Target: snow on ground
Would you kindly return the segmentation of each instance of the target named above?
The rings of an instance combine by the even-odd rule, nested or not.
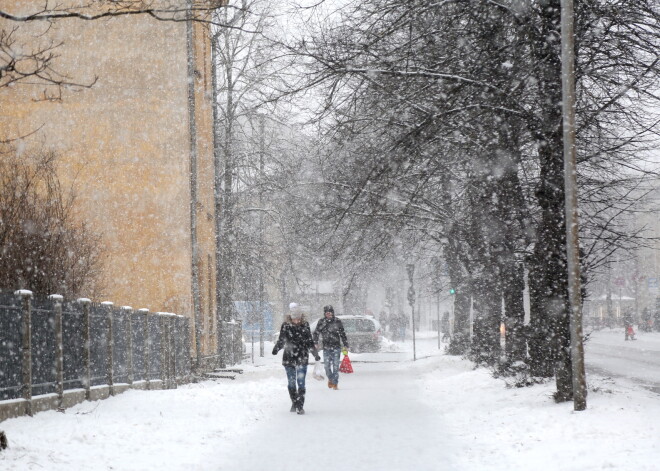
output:
[[[193,470],[289,471],[298,469],[359,471],[364,470],[582,470],[657,470],[660,462],[660,396],[636,383],[613,376],[589,375],[588,410],[574,413],[571,403],[555,404],[550,398],[555,384],[549,383],[527,388],[507,388],[505,382],[461,359],[442,355],[433,333],[421,333],[417,346],[417,361],[412,361],[412,343],[392,343],[381,353],[351,354],[355,374],[341,375],[338,392],[308,375],[307,415],[291,414],[281,356],[271,356],[272,343],[266,345],[267,356],[242,365],[246,372],[235,380],[206,381],[165,391],[130,391],[105,401],[85,402],[62,413],[51,411],[5,421],[0,426],[7,433],[11,447],[0,454],[0,470]],[[612,337],[615,346],[623,340]],[[607,331],[600,340],[607,343]]]

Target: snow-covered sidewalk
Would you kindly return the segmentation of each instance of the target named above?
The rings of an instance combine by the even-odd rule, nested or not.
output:
[[[298,469],[329,470],[512,470],[525,469],[574,470],[656,470],[660,461],[660,396],[640,387],[597,376],[589,376],[588,410],[574,413],[571,404],[554,404],[549,397],[555,387],[552,383],[519,389],[507,389],[502,379],[494,379],[486,369],[474,370],[469,362],[441,354],[431,333],[418,340],[417,362],[412,362],[411,343],[389,345],[386,352],[375,354],[351,354],[355,373],[341,376],[338,392],[328,389],[325,382],[316,382],[309,373],[306,416],[291,414],[281,356],[273,357],[267,344],[267,356],[244,365],[245,372],[234,381],[220,380],[182,386],[168,391],[131,391],[104,401],[80,404],[63,414],[52,411],[0,423],[10,439],[10,448],[0,454],[0,470],[202,470],[285,471]]]

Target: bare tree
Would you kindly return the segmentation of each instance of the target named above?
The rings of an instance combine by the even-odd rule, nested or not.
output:
[[[273,16],[274,3],[268,0],[232,0],[214,13],[214,23],[230,26],[215,28],[212,35],[214,90],[214,133],[216,256],[216,300],[218,325],[234,318],[233,303],[237,295],[253,300],[264,297],[264,280],[278,270],[268,266],[270,257],[263,257],[264,252],[272,255],[278,251],[265,249],[265,227],[276,213],[270,210],[275,199],[270,195],[268,206],[264,204],[264,194],[275,171],[272,157],[279,145],[275,135],[287,126],[277,114],[277,104],[273,95],[286,64],[278,55],[278,48],[265,36],[274,25]],[[224,335],[220,327],[218,336]]]
[[[75,194],[63,188],[56,172],[57,156],[51,152],[18,154],[15,149],[5,146],[0,153],[0,287],[8,289],[28,289],[44,294],[59,293],[73,298],[82,295],[89,296],[102,294],[102,252],[99,236],[91,231],[84,221],[76,221],[73,214]]]
[[[352,5],[352,10],[297,46],[311,64],[310,85],[323,85],[327,100],[320,116],[335,119],[334,128],[351,130],[351,139],[362,141],[361,156],[350,155],[352,178],[343,183],[349,194],[339,201],[339,221],[346,221],[349,213],[365,214],[366,201],[372,218],[405,218],[413,228],[433,213],[436,235],[446,238],[452,276],[478,301],[476,342],[472,352],[491,359],[497,356],[496,331],[501,315],[501,303],[487,294],[501,292],[501,287],[482,283],[496,275],[507,276],[504,295],[512,333],[522,334],[522,262],[529,265],[532,302],[530,361],[534,374],[557,377],[557,400],[567,400],[571,396],[570,365],[566,350],[569,342],[565,250],[560,64],[559,59],[559,1],[531,2],[523,7],[519,2],[443,2],[435,4],[419,1],[375,0]],[[635,235],[619,231],[603,210],[627,207],[615,195],[629,195],[642,173],[633,156],[651,146],[658,124],[646,103],[657,99],[658,10],[655,3],[642,0],[614,6],[602,1],[582,2],[578,60],[580,100],[578,114],[582,139],[580,177],[584,187],[581,193],[589,245],[584,247],[589,265],[611,246]],[[406,203],[404,212],[375,210],[394,190]],[[461,209],[452,215],[429,203],[433,194]],[[450,175],[450,189],[439,192],[443,180],[432,176],[440,169]],[[410,208],[420,209],[420,195],[426,195],[424,212],[410,212]],[[524,345],[518,342],[514,356],[524,355]]]

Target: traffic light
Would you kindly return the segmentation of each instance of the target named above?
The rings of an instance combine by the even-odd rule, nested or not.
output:
[[[450,288],[449,291],[450,295],[452,295],[456,294],[456,292],[455,288]]]

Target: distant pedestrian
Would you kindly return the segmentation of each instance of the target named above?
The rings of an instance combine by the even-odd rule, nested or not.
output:
[[[380,312],[379,317],[379,321],[381,325],[381,327],[383,331],[387,331],[387,330],[389,323],[389,318],[387,312],[384,310]]]
[[[450,327],[449,312],[444,312],[442,319],[441,325],[441,329],[443,333],[442,338],[443,341],[449,341],[451,340],[450,331]]]
[[[400,332],[400,318],[394,311],[390,316],[389,323],[390,321],[390,332],[392,341],[398,341]]]
[[[335,315],[333,306],[328,305],[323,308],[325,317],[319,320],[313,335],[313,339],[317,349],[319,348],[319,339],[321,336],[323,348],[325,370],[328,378],[328,387],[337,391],[338,386],[341,346],[343,342],[346,354],[349,348],[346,334],[342,322]]]
[[[640,324],[639,329],[644,332],[651,332],[653,328],[653,321],[652,317],[651,312],[648,307],[645,307],[642,312],[641,316],[641,320]]]
[[[626,310],[623,316],[623,321],[625,333],[625,341],[631,340],[635,340],[635,335],[633,327],[633,318],[632,313],[628,310]]]
[[[301,415],[305,413],[303,406],[305,401],[306,387],[305,383],[308,363],[308,357],[310,350],[316,361],[320,361],[320,357],[313,341],[309,324],[306,320],[298,304],[292,302],[289,306],[290,312],[286,317],[281,327],[279,337],[271,353],[276,356],[279,350],[284,349],[282,364],[286,372],[288,383],[288,390],[292,404],[290,412],[296,412]]]
[[[404,342],[406,334],[406,328],[408,324],[408,319],[405,313],[401,312],[397,314],[393,314],[391,320],[392,337],[394,341],[399,341]]]

